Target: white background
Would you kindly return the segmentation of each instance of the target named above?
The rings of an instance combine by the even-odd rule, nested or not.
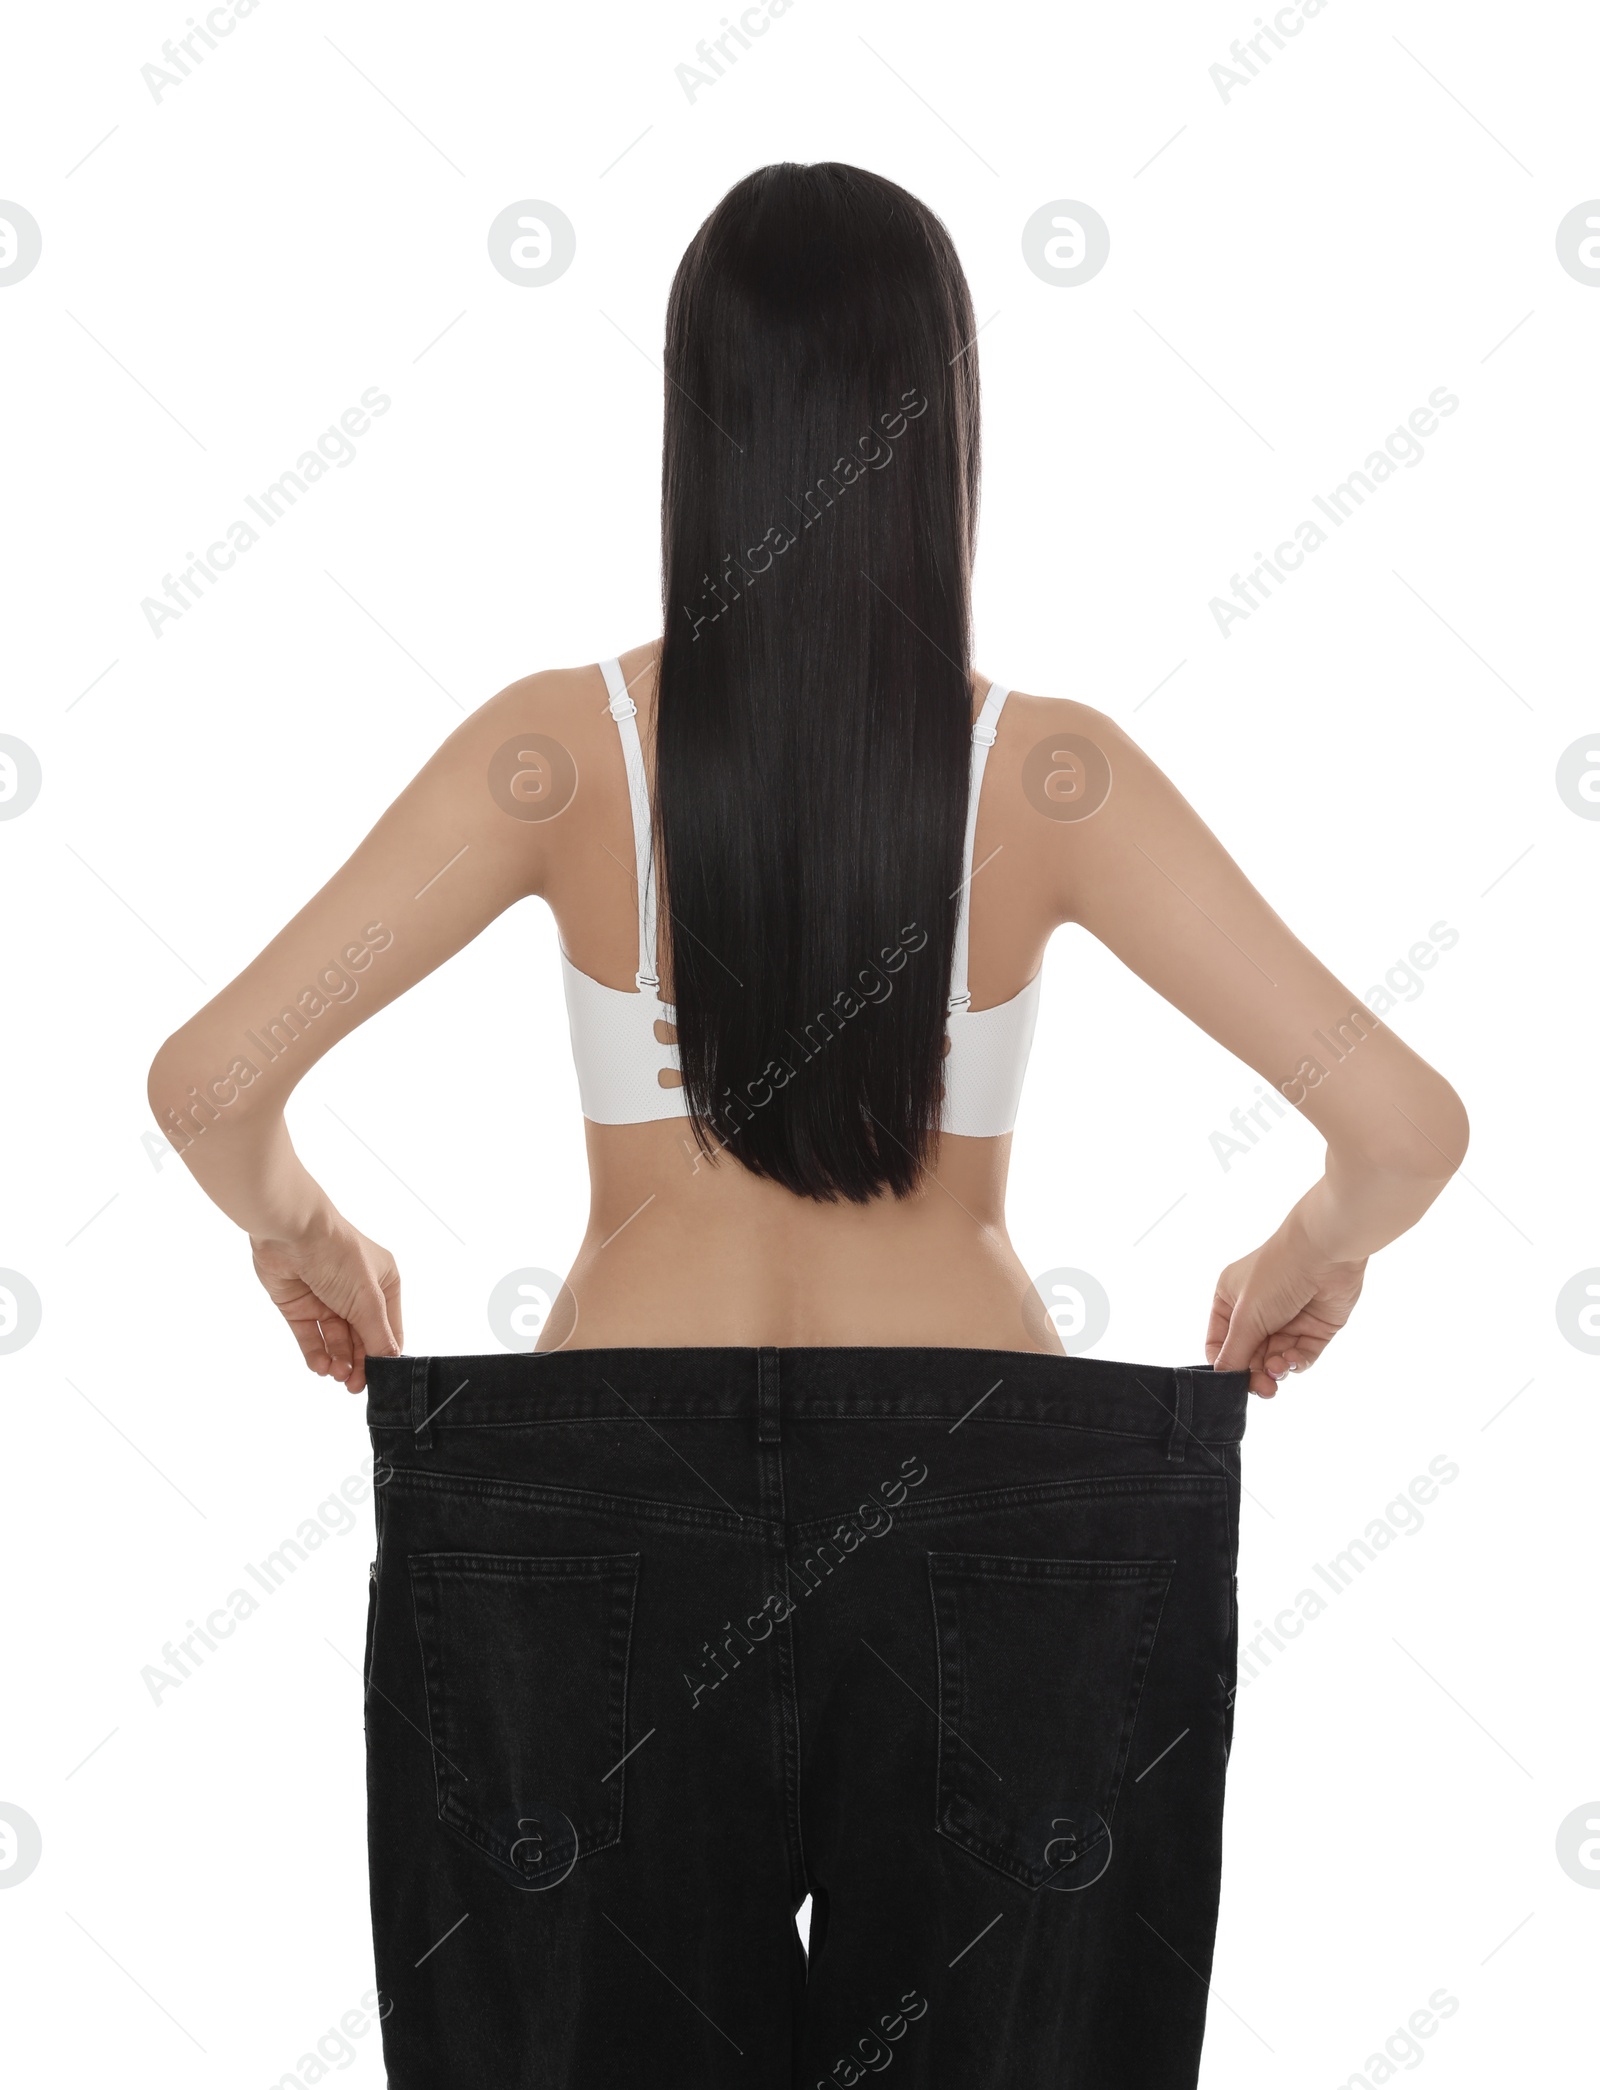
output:
[[[2,1358],[7,1700],[0,1796],[40,1824],[43,1860],[0,1899],[6,2047],[19,2081],[234,2086],[317,2080],[299,2060],[369,1986],[359,1683],[371,1506],[159,1705],[139,1673],[329,1497],[367,1456],[359,1405],[303,1373],[233,1234],[150,1133],[142,1089],[153,1048],[299,907],[462,714],[521,673],[616,652],[657,630],[658,353],[667,283],[692,230],[732,180],[774,157],[851,159],[909,186],[951,226],[982,321],[986,479],[976,657],[987,673],[1109,710],[1161,761],[1294,929],[1360,994],[1443,922],[1457,941],[1403,987],[1389,1021],[1461,1090],[1475,1127],[1466,1167],[1419,1230],[1375,1260],[1357,1317],[1313,1375],[1250,1413],[1241,1566],[1243,1620],[1274,1617],[1438,1457],[1460,1475],[1240,1696],[1205,2076],[1213,2090],[1387,2081],[1367,2060],[1440,1987],[1460,2005],[1403,2066],[1442,2086],[1578,2080],[1600,1902],[1557,1864],[1558,1825],[1600,1795],[1592,1690],[1596,1359],[1557,1327],[1556,1293],[1594,1263],[1594,822],[1557,795],[1562,750],[1596,732],[1593,497],[1600,290],[1558,266],[1556,224],[1599,189],[1593,11],[1333,0],[1226,101],[1209,72],[1254,25],[1254,0],[1087,10],[798,1],[692,103],[674,73],[721,24],[718,1],[539,11],[266,0],[158,103],[142,77],[187,10],[92,1],[13,15],[0,82],[0,190],[43,227],[40,265],[0,294],[7,731],[40,757],[43,793],[0,837],[7,887],[8,1176],[0,1254],[43,1298],[41,1331]],[[489,1289],[517,1266],[566,1267],[586,1211],[581,1136],[549,915],[528,904],[312,1073],[291,1111],[298,1146],[344,1210],[398,1254],[412,1351],[485,1350]],[[1112,1300],[1102,1355],[1195,1362],[1217,1269],[1264,1238],[1320,1167],[1320,1142],[1290,1118],[1224,1168],[1211,1142],[1257,1082],[1083,937],[1055,945],[1013,1166],[1012,1233],[1030,1270],[1085,1269]],[[374,384],[394,402],[337,469],[159,639],[139,606]],[[1271,601],[1223,637],[1208,606],[1443,385],[1460,407]],[[521,197],[557,203],[578,230],[575,264],[547,288],[514,287],[488,265],[488,223]],[[1110,263],[1091,283],[1047,285],[1023,266],[1022,223],[1056,198],[1089,202],[1111,227]],[[373,2033],[352,2046],[348,2081],[382,2080]]]

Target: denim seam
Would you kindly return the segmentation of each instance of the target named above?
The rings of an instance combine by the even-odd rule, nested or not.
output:
[[[431,1451],[433,1444],[430,1413],[427,1406],[430,1358],[426,1355],[419,1355],[413,1361],[410,1383],[409,1414],[410,1431],[417,1450],[423,1452]]]
[[[1159,1632],[1177,1572],[1175,1561],[1159,1586],[1152,1617],[1148,1620],[1146,1630],[1147,1637],[1136,1672],[1136,1683],[1131,1695],[1126,1718],[1120,1758],[1118,1762],[1106,1820],[1109,1828],[1121,1795],[1132,1750],[1132,1743]]]
[[[1193,1495],[1204,1496],[1226,1491],[1226,1477],[1200,1473],[1173,1474],[1163,1471],[1146,1476],[1127,1476],[1042,1483],[964,1492],[958,1495],[922,1499],[893,1512],[893,1523],[920,1523],[943,1516],[970,1515],[1061,1500],[1113,1498],[1132,1493]],[[792,1526],[792,1537],[797,1541],[826,1534],[834,1525],[857,1514],[854,1508]]]
[[[998,1582],[1013,1581],[1022,1583],[1125,1582],[1151,1581],[1159,1577],[1170,1580],[1180,1563],[1169,1555],[1128,1560],[1114,1557],[1072,1556],[1030,1558],[962,1552],[946,1553],[929,1552],[930,1567],[953,1578],[963,1577]]]
[[[1237,1682],[1237,1656],[1239,1629],[1236,1574],[1235,1506],[1237,1497],[1231,1484],[1223,1501],[1217,1521],[1221,1560],[1221,1580],[1224,1593],[1224,1661],[1227,1667],[1220,1675],[1222,1686],[1222,1766],[1225,1775],[1231,1752]]]
[[[653,1499],[619,1496],[540,1483],[506,1481],[430,1468],[426,1471],[393,1466],[386,1487],[402,1486],[421,1493],[470,1494],[554,1509],[588,1510],[653,1522],[664,1522],[759,1538],[767,1531],[761,1516],[664,1503]]]
[[[627,1743],[629,1687],[631,1679],[631,1647],[636,1613],[638,1584],[643,1565],[642,1556],[636,1552],[631,1556],[633,1572],[625,1578],[619,1578],[613,1592],[611,1671],[614,1679],[617,1675],[616,1651],[619,1634],[621,1641],[619,1737],[622,1753],[612,1772],[618,1779],[618,1791],[615,1842],[620,1842],[624,1833],[626,1804],[626,1763],[631,1752]],[[626,1617],[621,1617],[624,1588],[626,1595]]]
[[[520,1554],[498,1554],[450,1549],[415,1552],[407,1556],[409,1565],[425,1564],[434,1575],[460,1580],[507,1581],[534,1581],[593,1580],[603,1578],[621,1564],[639,1559],[636,1551],[611,1554],[549,1556]]]
[[[794,1603],[788,1579],[789,1541],[781,1432],[781,1405],[774,1425],[778,1434],[765,1440],[758,1398],[757,1453],[765,1557],[776,1568],[778,1580],[774,1592],[781,1595],[788,1607],[775,1625],[777,1684],[773,1713],[776,1753],[781,1769],[787,1867],[791,1893],[798,1903],[808,1890],[801,1817],[799,1714],[796,1653],[793,1628]],[[765,1353],[758,1353],[758,1375],[766,1370]]]
[[[428,1639],[423,1629],[418,1603],[418,1586],[416,1577],[408,1573],[407,1580],[410,1588],[414,1634],[421,1659],[423,1712],[427,1722],[431,1777],[433,1786],[435,1813],[443,1820],[443,1809],[440,1794],[440,1778],[441,1750],[435,1727],[435,1692],[429,1688],[430,1672],[433,1656]]]
[[[1154,1429],[1121,1429],[1112,1424],[1087,1421],[1077,1417],[1044,1413],[1006,1413],[1001,1402],[986,1403],[969,1425],[975,1430],[993,1427],[1032,1427],[1071,1432],[1092,1437],[1111,1437],[1122,1441],[1164,1446],[1171,1430],[1171,1410],[1160,1408],[1166,1427]],[[789,1412],[800,1423],[819,1421],[877,1421],[960,1422],[964,1419],[952,1406],[930,1410],[845,1398],[833,1403],[810,1399],[795,1403]],[[1191,1417],[1191,1434],[1203,1443],[1224,1447],[1240,1441],[1243,1433],[1208,1436],[1205,1427],[1194,1429]]]
[[[1185,1461],[1187,1447],[1185,1439],[1193,1436],[1194,1374],[1191,1368],[1180,1367],[1174,1371],[1174,1402],[1172,1426],[1167,1441],[1167,1457],[1170,1462],[1180,1464]]]
[[[746,1423],[749,1419],[748,1407],[661,1408],[631,1416],[598,1409],[578,1415],[520,1416],[503,1421],[485,1419],[464,1407],[451,1422],[432,1422],[429,1427],[436,1441],[460,1430],[538,1430],[608,1424],[623,1429],[636,1422]],[[792,1422],[958,1422],[962,1419],[952,1407],[930,1411],[848,1399],[835,1404],[803,1399],[786,1407],[786,1415]],[[971,1426],[1037,1428],[1154,1446],[1164,1446],[1171,1429],[1135,1431],[1054,1416],[992,1412],[986,1407]],[[1242,1441],[1242,1435],[1209,1436],[1192,1428],[1190,1434],[1204,1447],[1224,1450]],[[368,1428],[411,1435],[410,1423],[396,1418],[369,1417]]]

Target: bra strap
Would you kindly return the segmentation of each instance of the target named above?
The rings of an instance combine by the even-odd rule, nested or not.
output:
[[[971,772],[962,871],[947,1014],[968,1008],[971,1000],[968,981],[969,951],[970,889],[982,783],[989,751],[997,737],[999,718],[1009,692],[1009,687],[993,682],[972,730]]]
[[[655,991],[660,983],[656,963],[657,931],[651,807],[641,742],[636,720],[636,706],[627,688],[618,659],[613,658],[599,663],[609,696],[608,710],[618,726],[626,767],[634,842],[639,926],[639,962],[636,974],[637,989]]]

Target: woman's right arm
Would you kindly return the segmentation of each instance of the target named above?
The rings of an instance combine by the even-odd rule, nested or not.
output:
[[[1058,731],[1092,741],[1109,763],[1111,784],[1103,804],[1085,818],[1037,821],[1029,845],[1040,850],[1062,920],[1078,921],[1166,999],[1266,1080],[1322,1133],[1327,1149],[1324,1171],[1267,1242],[1221,1274],[1212,1307],[1206,1354],[1219,1369],[1250,1368],[1253,1390],[1270,1395],[1279,1377],[1312,1364],[1354,1306],[1367,1258],[1418,1222],[1462,1162],[1468,1142],[1467,1114],[1455,1091],[1300,943],[1160,769],[1110,718],[1078,704],[1049,704]]]
[[[249,1236],[256,1274],[297,1339],[309,1369],[362,1389],[365,1355],[394,1353],[402,1344],[398,1282],[391,1256],[346,1219],[296,1155],[284,1113],[298,1082],[334,1045],[449,959],[515,901],[543,890],[561,822],[544,817],[550,792],[571,789],[569,748],[584,734],[586,715],[600,712],[597,676],[579,669],[529,676],[484,704],[459,725],[318,892],[230,983],[164,1041],[150,1068],[148,1094],[157,1121],[206,1195]],[[335,829],[346,821],[338,781],[312,773],[306,786],[323,790]]]

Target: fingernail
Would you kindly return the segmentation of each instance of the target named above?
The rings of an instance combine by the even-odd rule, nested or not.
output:
[[[1273,1367],[1269,1365],[1267,1369],[1270,1376],[1276,1380],[1283,1377],[1287,1368],[1283,1366]]]

